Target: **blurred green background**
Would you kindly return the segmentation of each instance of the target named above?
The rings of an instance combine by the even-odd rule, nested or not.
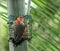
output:
[[[31,0],[31,14],[33,21],[33,28],[32,26],[33,30],[33,35],[32,33],[33,38],[31,42],[30,44],[29,42],[29,51],[60,51],[60,0]],[[9,51],[8,40],[8,27],[7,22],[8,18],[7,13],[7,0],[0,0],[0,51]]]

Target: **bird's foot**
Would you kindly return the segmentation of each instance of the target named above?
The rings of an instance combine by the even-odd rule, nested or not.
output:
[[[13,38],[11,36],[8,41],[9,42],[11,42]]]

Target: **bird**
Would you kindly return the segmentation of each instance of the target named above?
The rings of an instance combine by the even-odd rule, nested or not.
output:
[[[11,39],[13,44],[15,45],[13,46],[17,46],[22,43],[25,39],[22,38],[23,34],[24,34],[25,30],[24,17],[22,16],[18,16],[14,22],[13,25],[14,37],[10,37],[10,39]]]

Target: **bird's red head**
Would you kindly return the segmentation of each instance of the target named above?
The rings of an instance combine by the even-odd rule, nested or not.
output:
[[[21,23],[21,19],[23,19],[23,16],[19,16],[18,18],[17,16],[16,23],[16,24],[20,24]]]

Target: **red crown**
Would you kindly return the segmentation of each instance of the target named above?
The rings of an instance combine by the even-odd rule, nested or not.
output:
[[[23,18],[23,16],[18,16],[16,20],[16,23],[19,24],[20,24],[20,20],[19,22],[18,18]]]

